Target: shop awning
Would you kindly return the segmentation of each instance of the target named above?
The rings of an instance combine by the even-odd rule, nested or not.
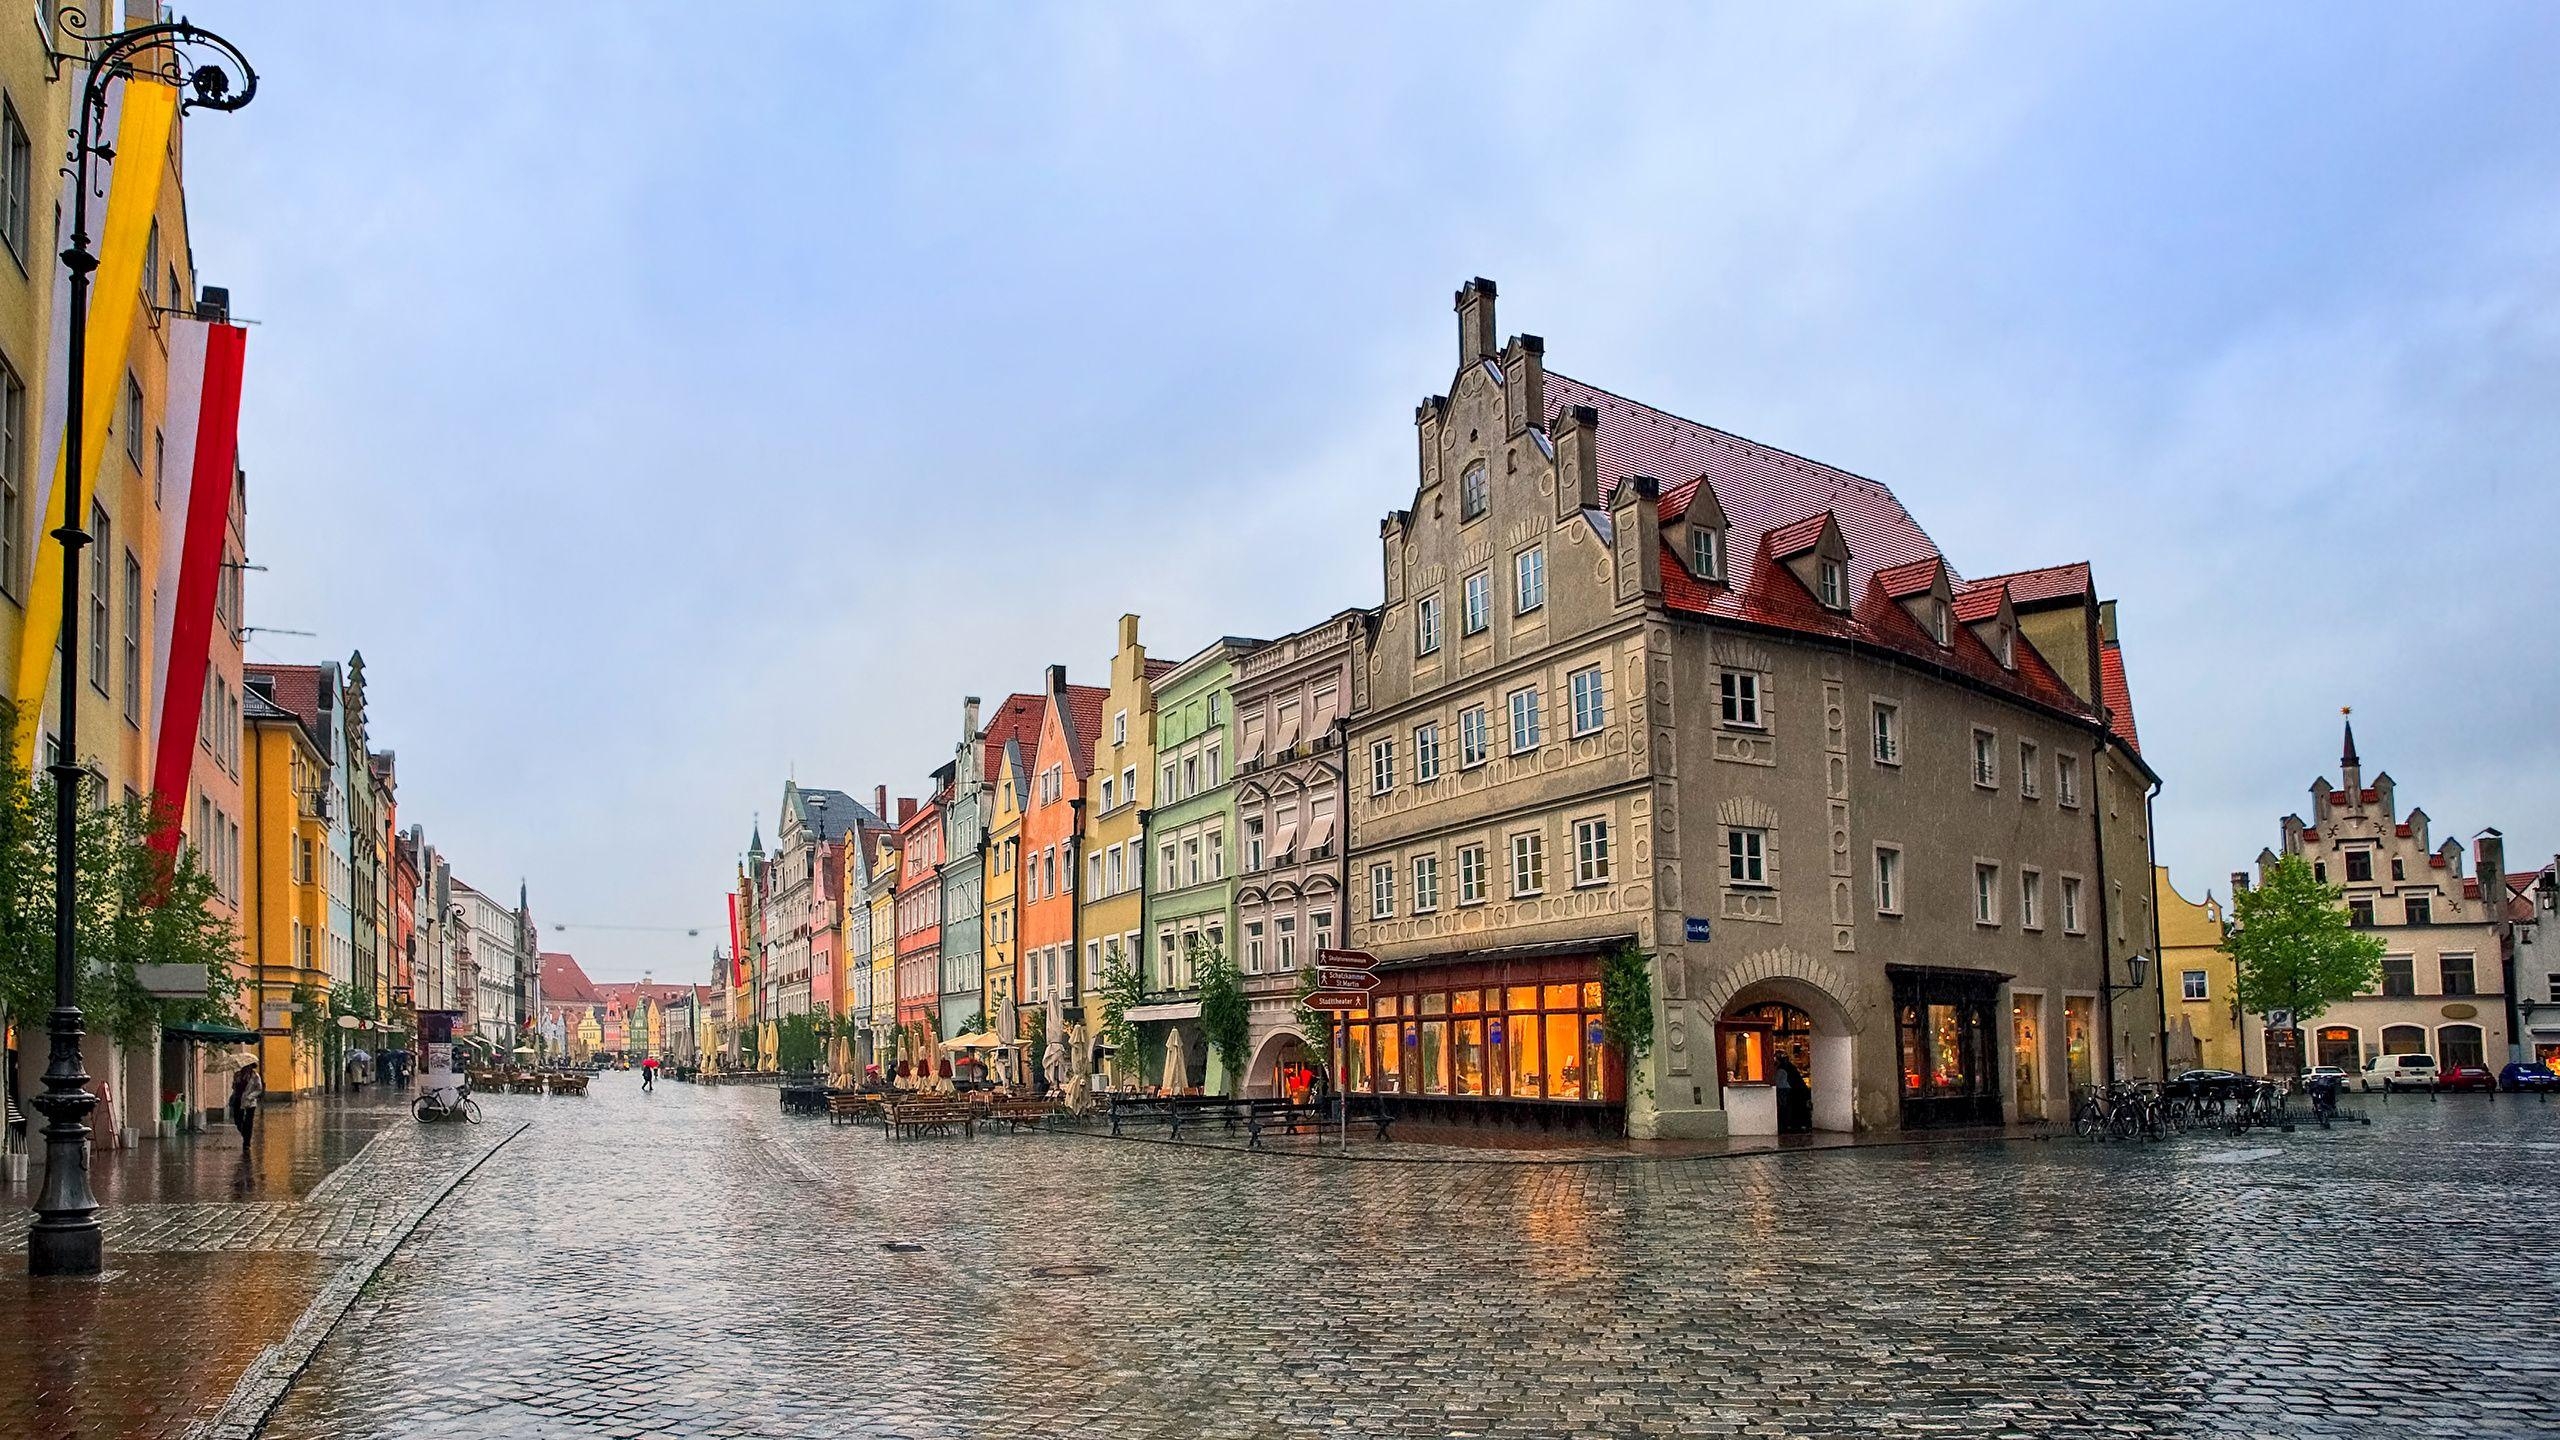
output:
[[[1004,1043],[990,1031],[959,1035],[943,1043],[941,1048],[947,1051],[955,1050],[993,1048]]]
[[[1194,1019],[1199,1016],[1200,1006],[1197,1000],[1148,1004],[1131,1007],[1124,1017],[1132,1022],[1171,1021]]]
[[[163,1025],[162,1033],[167,1036],[203,1043],[243,1044],[256,1043],[260,1038],[258,1033],[230,1025],[213,1022],[183,1022]]]

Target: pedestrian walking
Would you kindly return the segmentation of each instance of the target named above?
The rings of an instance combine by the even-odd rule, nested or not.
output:
[[[228,1106],[230,1117],[241,1137],[244,1158],[249,1152],[264,1087],[258,1062],[253,1060],[243,1064],[235,1074],[231,1089]]]
[[[644,1059],[642,1067],[644,1092],[653,1092],[655,1079],[659,1070],[660,1060],[652,1054]]]

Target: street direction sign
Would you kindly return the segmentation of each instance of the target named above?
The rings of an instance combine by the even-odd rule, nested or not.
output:
[[[1315,958],[1319,967],[1374,970],[1379,962],[1373,953],[1359,950],[1332,948],[1319,949]]]
[[[1377,988],[1379,982],[1375,972],[1368,970],[1319,965],[1315,984],[1319,989],[1330,991],[1368,992]]]
[[[1311,1009],[1330,1012],[1347,1012],[1366,1009],[1370,1002],[1366,992],[1342,990],[1317,990],[1309,993],[1303,1002]]]

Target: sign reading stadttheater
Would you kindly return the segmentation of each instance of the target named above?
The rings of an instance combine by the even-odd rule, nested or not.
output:
[[[1364,991],[1340,990],[1318,990],[1309,992],[1304,1002],[1310,1009],[1329,1012],[1351,1012],[1365,1010],[1369,1004],[1369,995]]]

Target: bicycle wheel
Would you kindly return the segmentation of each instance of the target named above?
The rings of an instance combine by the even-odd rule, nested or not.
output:
[[[414,1119],[423,1122],[429,1117],[429,1096],[422,1094],[414,1098],[410,1108]]]
[[[476,1124],[481,1122],[481,1111],[475,1100],[465,1097],[461,1105],[462,1114],[469,1123]]]
[[[2088,1138],[2099,1128],[2101,1117],[2094,1103],[2084,1098],[2075,1108],[2071,1126],[2076,1137]]]

